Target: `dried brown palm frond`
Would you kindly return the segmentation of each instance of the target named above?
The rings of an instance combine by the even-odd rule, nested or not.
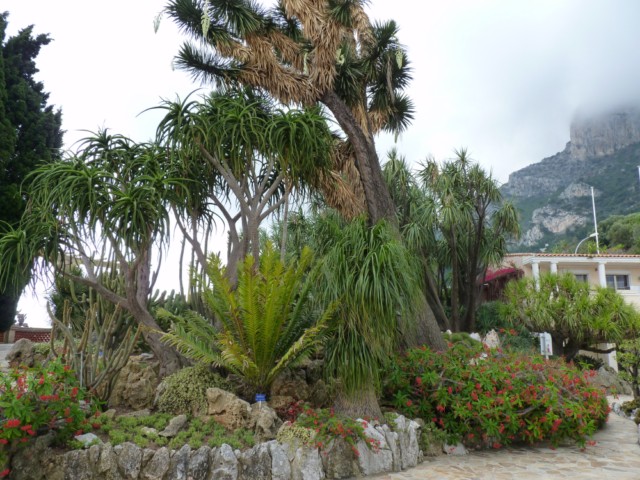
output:
[[[375,42],[370,21],[368,16],[365,11],[362,4],[354,4],[351,8],[351,19],[353,28],[357,34],[359,40],[366,50],[368,46],[375,44]]]

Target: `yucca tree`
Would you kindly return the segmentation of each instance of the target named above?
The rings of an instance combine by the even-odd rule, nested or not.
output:
[[[501,312],[511,323],[525,325],[532,332],[549,332],[552,337],[554,354],[562,355],[568,360],[573,359],[580,349],[599,353],[609,353],[615,349],[602,350],[597,348],[597,343],[618,343],[627,338],[631,338],[636,335],[640,327],[640,314],[617,293],[611,289],[598,287],[593,290],[588,283],[578,281],[573,274],[568,273],[563,275],[551,274],[541,275],[538,281],[529,277],[508,283],[505,290],[505,301],[501,308]]]
[[[231,284],[217,256],[210,263],[208,272],[212,285],[203,293],[207,303],[223,327],[219,330],[214,328],[208,320],[194,312],[182,317],[163,312],[174,323],[170,333],[164,335],[163,340],[175,347],[185,356],[197,362],[224,367],[240,376],[257,392],[266,393],[279,373],[303,359],[323,341],[335,306],[330,302],[323,311],[318,311],[312,303],[310,293],[315,280],[310,274],[313,258],[311,250],[307,248],[303,250],[298,260],[286,264],[281,261],[279,252],[268,243],[257,266],[252,255],[248,255],[242,263],[238,276],[237,289]]]
[[[233,285],[237,277],[237,265],[248,254],[253,255],[255,263],[259,262],[259,228],[263,221],[283,205],[291,194],[303,190],[328,168],[330,151],[334,140],[325,118],[317,108],[280,110],[268,99],[249,90],[242,89],[211,94],[199,100],[165,101],[157,108],[167,112],[158,127],[158,141],[169,153],[170,163],[196,182],[190,189],[188,200],[175,207],[176,218],[183,234],[192,245],[202,268],[206,267],[207,250],[199,241],[200,236],[207,238],[217,216],[225,223],[229,236],[227,272]]]
[[[404,159],[392,151],[384,168],[385,177],[397,206],[398,217],[406,244],[423,262],[425,295],[441,326],[457,331],[473,331],[479,291],[478,282],[490,265],[498,265],[506,252],[507,242],[520,234],[516,210],[510,202],[503,202],[497,182],[476,163],[470,159],[466,150],[456,151],[456,158],[440,164],[431,159],[421,165],[416,172],[412,172]],[[445,307],[449,307],[450,315],[447,316]]]
[[[165,11],[193,41],[183,44],[175,61],[176,67],[189,71],[195,79],[223,87],[240,84],[266,92],[279,102],[289,106],[321,104],[329,110],[342,129],[344,144],[334,150],[334,169],[350,180],[351,194],[335,191],[335,176],[327,176],[323,185],[328,203],[351,216],[367,211],[371,225],[382,219],[395,223],[394,207],[383,180],[374,142],[374,135],[383,130],[398,133],[406,127],[412,117],[412,103],[402,92],[410,79],[408,58],[397,38],[398,27],[393,21],[372,25],[365,11],[363,0],[318,1],[304,0],[282,0],[272,9],[267,9],[252,0],[229,2],[225,0],[170,0]]]
[[[19,226],[0,238],[0,284],[10,285],[16,275],[27,275],[33,267],[33,258],[39,258],[40,273],[50,270],[56,275],[90,288],[101,297],[125,310],[142,328],[142,335],[161,363],[161,373],[171,373],[181,366],[180,356],[160,340],[158,325],[147,308],[169,234],[169,204],[183,202],[185,193],[189,191],[188,180],[174,175],[163,162],[164,152],[154,145],[138,144],[125,137],[103,131],[84,139],[77,155],[41,167],[32,174],[29,204]],[[84,276],[70,267],[75,264],[83,266]]]

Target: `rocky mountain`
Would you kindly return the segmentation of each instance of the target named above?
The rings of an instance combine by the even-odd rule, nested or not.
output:
[[[640,107],[628,107],[596,116],[578,116],[570,127],[570,140],[563,151],[511,174],[507,183],[501,187],[504,197],[513,201],[520,210],[523,235],[518,248],[537,249],[563,240],[574,243],[594,231],[591,196],[591,187],[593,187],[598,221],[614,214],[625,214],[640,211],[640,186],[639,177],[640,155]]]

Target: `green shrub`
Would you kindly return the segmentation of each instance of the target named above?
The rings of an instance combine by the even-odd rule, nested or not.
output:
[[[419,417],[427,421],[432,421],[443,430],[449,443],[462,442],[468,446],[497,448],[516,442],[533,443],[548,439],[554,446],[564,439],[573,439],[581,446],[607,419],[609,409],[604,392],[587,381],[596,372],[582,371],[560,359],[546,361],[539,355],[486,350],[479,354],[459,343],[444,353],[434,353],[425,348],[411,350],[390,367],[385,391],[387,397],[399,411],[409,417]]]
[[[63,444],[71,440],[74,435],[88,427],[88,418],[96,408],[91,404],[83,404],[86,392],[81,388],[73,371],[59,360],[54,360],[45,365],[40,365],[30,369],[14,369],[11,373],[0,375],[0,468],[5,474],[9,473],[7,468],[11,456],[20,448],[28,448],[40,432],[53,432],[57,443]]]
[[[574,364],[578,366],[581,370],[597,370],[602,367],[605,363],[601,360],[587,355],[576,355],[573,360]]]
[[[203,365],[198,365],[191,367],[187,367],[169,376],[164,380],[166,387],[160,396],[158,403],[158,411],[176,414],[183,413],[197,414],[199,412],[203,412],[206,407],[206,389],[215,387],[227,390],[231,390],[231,384],[217,373],[213,372],[207,367]]]

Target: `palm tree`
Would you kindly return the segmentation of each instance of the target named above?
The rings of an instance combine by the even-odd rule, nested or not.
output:
[[[406,243],[423,262],[425,295],[441,326],[456,331],[473,331],[479,291],[478,278],[482,278],[490,265],[498,265],[506,252],[507,241],[520,235],[516,209],[510,202],[503,202],[497,183],[477,164],[470,159],[466,150],[456,151],[456,159],[439,164],[432,158],[423,164],[418,172],[412,174],[403,158],[392,151],[384,168],[384,173],[396,204],[402,233]],[[448,305],[450,316],[445,313]]]
[[[159,326],[148,310],[148,303],[161,264],[163,247],[169,239],[169,204],[182,201],[184,192],[189,192],[188,180],[173,175],[161,161],[165,153],[154,145],[138,144],[125,137],[103,131],[84,139],[79,154],[41,167],[32,173],[29,204],[19,226],[0,238],[0,285],[11,284],[17,273],[25,276],[33,267],[33,258],[41,257],[41,270],[52,269],[54,274],[90,288],[103,298],[127,311],[142,328],[142,334],[161,364],[161,374],[169,374],[181,367],[181,358],[174,350],[160,341]],[[71,267],[78,262],[84,269],[83,276]]]
[[[229,246],[226,272],[233,285],[237,279],[238,264],[249,254],[253,255],[255,263],[259,263],[259,229],[264,220],[283,205],[291,194],[311,183],[328,168],[333,139],[325,118],[316,107],[287,110],[276,109],[272,102],[248,90],[231,90],[224,94],[213,93],[199,101],[164,101],[158,108],[167,112],[158,127],[158,141],[169,154],[168,162],[196,183],[190,187],[188,200],[174,206],[178,225],[194,249],[201,270],[207,267],[206,248],[200,244],[199,237],[207,238],[218,214],[224,222],[229,234]],[[204,235],[198,235],[198,230],[204,231]]]
[[[371,229],[362,217],[348,223],[334,215],[327,215],[318,219],[317,240],[319,251],[323,256],[320,262],[321,282],[316,286],[317,295],[326,302],[338,302],[336,322],[326,347],[325,360],[328,374],[338,382],[335,406],[339,412],[352,416],[369,416],[373,418],[382,418],[377,400],[384,364],[397,350],[402,337],[401,332],[411,331],[411,327],[421,293],[417,279],[417,271],[409,253],[395,233],[395,228],[384,222],[380,222]]]

